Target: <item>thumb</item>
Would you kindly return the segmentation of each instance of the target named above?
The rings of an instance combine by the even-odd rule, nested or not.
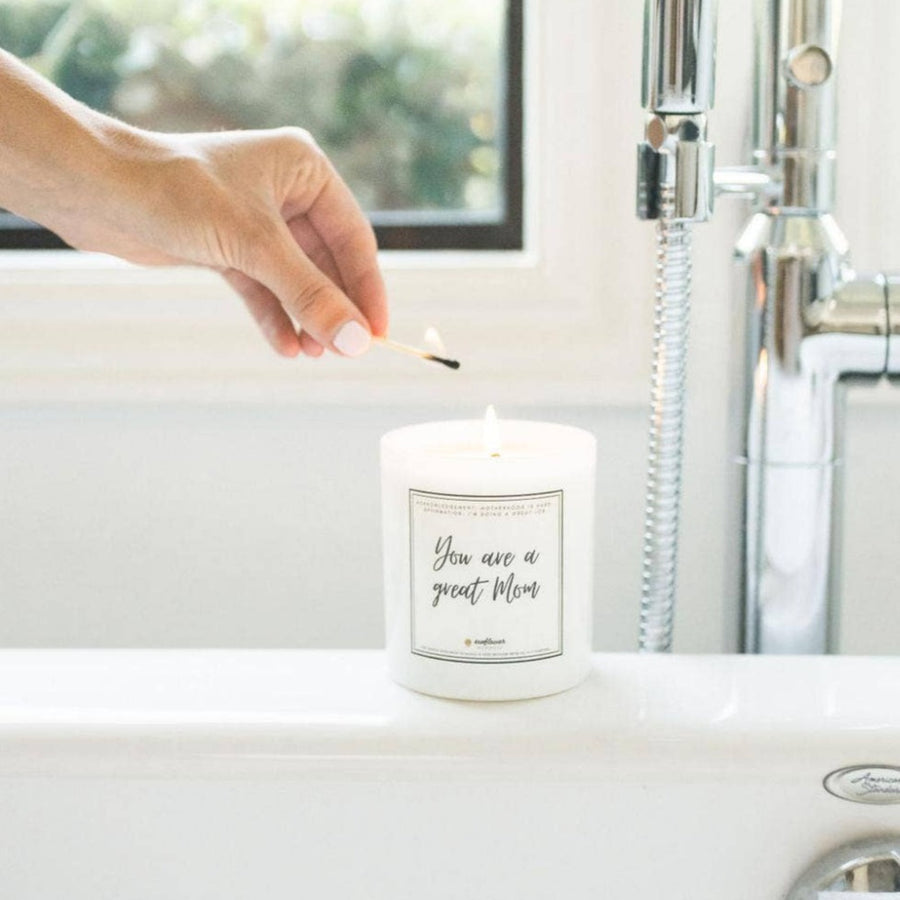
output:
[[[345,356],[354,357],[365,353],[371,342],[371,330],[366,319],[355,304],[308,258],[294,240],[288,228],[282,223],[275,236],[262,251],[255,253],[244,268],[247,273],[272,291],[287,312],[299,326],[320,344]]]

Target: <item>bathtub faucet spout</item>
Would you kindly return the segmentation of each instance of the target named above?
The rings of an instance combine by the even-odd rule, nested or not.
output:
[[[900,371],[900,296],[890,275],[859,276],[851,267],[848,245],[832,214],[835,199],[837,58],[841,0],[755,0],[754,167],[768,177],[769,189],[757,196],[756,209],[737,242],[735,255],[746,276],[746,295],[740,315],[745,349],[737,380],[736,459],[742,485],[740,577],[738,599],[742,612],[742,646],[746,653],[823,653],[837,650],[838,581],[836,543],[838,536],[844,387],[849,383],[873,382]]]

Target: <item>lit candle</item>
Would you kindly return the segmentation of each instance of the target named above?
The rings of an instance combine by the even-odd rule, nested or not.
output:
[[[391,676],[403,685],[429,694],[462,699],[501,700],[541,696],[573,687],[590,670],[595,448],[595,437],[583,430],[563,425],[524,421],[498,421],[491,408],[484,420],[437,422],[405,427],[383,435],[381,449],[387,648]]]

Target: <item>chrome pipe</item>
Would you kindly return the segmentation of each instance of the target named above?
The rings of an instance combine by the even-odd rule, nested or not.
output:
[[[716,0],[645,0],[642,97],[642,106],[658,114],[688,114],[705,112],[712,108],[714,99]]]
[[[753,135],[754,161],[765,168],[774,167],[782,173],[782,192],[778,202],[782,209],[827,212],[833,208],[836,137],[836,72],[841,0],[755,0],[755,55]]]
[[[887,325],[889,338],[888,357],[886,366],[888,378],[895,383],[900,382],[900,275],[890,275],[885,278],[887,301]]]
[[[823,653],[837,650],[838,584],[843,405],[846,384],[873,381],[900,369],[900,289],[887,276],[860,277],[852,270],[847,243],[832,215],[836,153],[836,77],[840,0],[756,0],[754,162],[767,187],[754,192],[757,209],[736,245],[736,257],[745,270],[746,294],[742,326],[745,354],[740,366],[736,457],[743,487],[738,532],[741,536],[740,603],[743,614],[743,650],[757,653]],[[740,186],[740,179],[723,175],[717,181]]]
[[[761,212],[752,218],[737,245],[736,256],[745,268],[747,280],[744,331],[746,356],[741,368],[740,439],[737,461],[743,482],[741,578],[744,652],[758,653],[822,653],[836,650],[839,510],[844,386],[848,381],[876,380],[884,374],[888,352],[888,320],[884,277],[860,278],[850,269],[847,243],[831,216],[789,216]]]

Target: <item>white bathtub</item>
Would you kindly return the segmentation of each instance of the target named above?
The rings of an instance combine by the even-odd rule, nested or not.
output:
[[[900,834],[900,805],[871,806],[839,799],[822,788],[826,774],[848,765],[900,764],[900,659],[598,655],[589,682],[556,698],[500,704],[473,704],[433,699],[405,691],[386,680],[382,653],[371,651],[10,651],[0,652],[0,897],[15,900],[334,898],[342,900],[612,898],[686,900],[762,900],[779,898],[813,858],[844,841],[876,834]]]

